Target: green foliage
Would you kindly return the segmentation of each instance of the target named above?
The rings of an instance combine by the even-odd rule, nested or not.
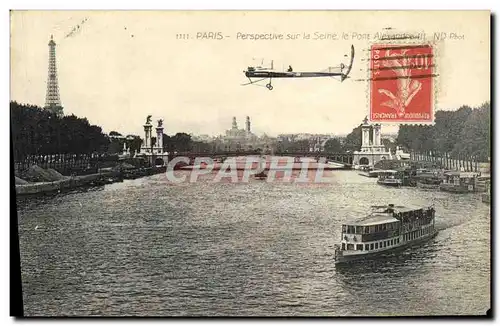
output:
[[[193,141],[192,144],[192,148],[193,152],[200,153],[211,153],[213,150],[213,145],[209,143],[197,141]]]
[[[486,161],[490,156],[490,131],[491,127],[490,114],[490,103],[487,102],[477,108],[473,109],[467,106],[463,106],[455,111],[437,111],[435,117],[435,122],[434,126],[400,125],[397,142],[407,150],[422,153],[427,153],[431,152],[437,155],[443,155],[446,153],[452,157],[457,158],[464,155],[473,156],[477,156],[479,160]]]
[[[387,138],[382,138],[381,141],[382,145],[388,150],[391,152],[394,152],[396,149],[396,143]]]
[[[310,141],[305,139],[299,140],[293,140],[284,139],[284,140],[279,142],[277,145],[277,151],[280,152],[308,152],[310,148],[309,142]]]
[[[338,153],[343,152],[343,147],[339,139],[335,138],[332,138],[327,140],[324,147],[324,151],[330,153]]]
[[[110,142],[108,137],[102,133],[102,129],[98,126],[90,125],[87,119],[83,118],[79,118],[73,115],[61,117],[52,112],[33,105],[25,105],[14,102],[10,102],[11,118],[11,125],[14,155],[15,159],[22,159],[28,155],[43,154],[80,154],[107,151]]]
[[[399,129],[398,136],[396,142],[406,150],[412,150],[423,153],[425,152],[434,151],[435,147],[435,129],[433,126],[429,126],[401,125]]]
[[[109,145],[108,148],[108,154],[121,154],[123,150],[123,141],[122,141],[115,139],[116,140],[111,140]]]
[[[460,141],[453,148],[453,153],[455,154],[463,152],[476,156],[485,162],[490,157],[491,139],[491,128],[490,103],[485,103],[471,112],[464,124],[459,137]]]
[[[352,130],[352,132],[347,135],[344,144],[343,148],[345,152],[348,152],[359,151],[361,147],[362,143],[362,126],[360,123],[360,125]],[[372,135],[372,131],[370,127],[370,135]]]
[[[129,143],[128,143],[131,156],[135,156],[136,153],[139,152],[143,141],[139,136],[131,135],[132,140],[129,140]]]
[[[190,135],[186,133],[178,133],[173,136],[169,136],[165,134],[163,136],[163,147],[164,151],[169,152],[187,152],[193,150],[193,142]]]
[[[29,155],[50,154],[80,154],[97,152],[99,153],[118,154],[122,153],[125,141],[132,156],[139,152],[143,141],[139,136],[130,135],[125,138],[113,138],[113,136],[119,137],[123,135],[116,131],[110,131],[111,138],[105,135],[100,127],[90,124],[86,118],[79,118],[73,115],[61,117],[57,113],[32,105],[27,105],[10,102],[12,135],[15,159],[20,160]],[[164,151],[171,152],[187,152],[193,150],[197,150],[201,152],[209,152],[213,150],[212,145],[201,142],[193,142],[190,135],[186,133],[178,133],[173,136],[163,135],[163,143]],[[152,144],[156,144],[156,137],[152,137]]]

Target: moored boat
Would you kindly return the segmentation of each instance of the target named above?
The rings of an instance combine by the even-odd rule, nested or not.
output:
[[[403,185],[403,182],[398,171],[394,170],[382,170],[378,172],[378,178],[377,183],[382,185],[389,186],[399,187]]]
[[[335,264],[365,259],[369,259],[390,252],[405,248],[414,244],[420,243],[433,237],[438,233],[435,227],[435,209],[432,207],[415,207],[395,206],[391,204],[383,206],[373,206],[372,211],[369,215],[359,220],[350,222],[342,225],[341,241],[340,245],[336,245],[335,254]]]
[[[370,166],[366,166],[361,169],[363,171],[357,174],[367,177],[373,178],[377,178],[380,172],[384,170],[374,169],[374,168]]]
[[[375,170],[368,171],[367,176],[367,177],[374,178],[378,178],[379,174],[382,170],[373,169]]]
[[[261,157],[259,163],[260,161],[260,167],[261,171],[255,174],[254,177],[255,179],[260,180],[266,180],[268,176],[268,172],[269,170],[267,167],[267,163],[265,158],[263,157]]]
[[[435,190],[439,189],[439,186],[441,182],[437,183],[431,183],[427,182],[417,181],[417,187],[423,189],[430,189]]]
[[[451,172],[444,173],[444,178],[443,183],[439,185],[440,190],[449,192],[458,193],[464,193],[473,192],[477,191],[477,180],[480,173],[474,172],[460,172],[455,171]]]
[[[416,180],[416,184],[418,188],[427,189],[439,189],[439,185],[443,182],[442,172],[441,174],[439,171],[431,171],[427,170],[425,171],[421,171],[417,170]]]

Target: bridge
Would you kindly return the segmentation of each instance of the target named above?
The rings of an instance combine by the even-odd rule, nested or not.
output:
[[[339,153],[319,152],[297,151],[289,152],[273,152],[271,156],[283,156],[299,158],[304,157],[314,158],[318,161],[322,158],[326,159],[327,162],[330,162],[344,165],[345,168],[352,168],[353,160],[353,154],[349,153]],[[229,157],[250,156],[256,156],[267,155],[257,150],[252,151],[233,151],[203,152],[177,152],[169,154],[169,160],[170,160],[176,157],[189,157],[191,161],[192,165],[196,157],[209,157],[213,159],[221,159],[222,161]]]

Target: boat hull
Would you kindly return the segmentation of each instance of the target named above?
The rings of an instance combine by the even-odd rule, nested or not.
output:
[[[423,189],[434,189],[432,190],[437,189],[435,190],[439,189],[439,184],[429,184],[425,183],[417,182],[417,187]]]
[[[372,178],[376,178],[378,176],[369,175],[371,174],[364,172],[360,172],[362,173],[357,173],[360,175],[366,177]]]
[[[362,254],[350,255],[335,255],[335,265],[353,263],[351,262],[356,262],[375,259],[376,258],[382,257],[385,255],[403,250],[409,247],[415,246],[423,243],[435,237],[438,233],[438,231],[434,231],[434,232],[417,239],[403,243],[398,246],[375,252],[366,252]]]
[[[369,172],[362,172],[358,173],[359,175],[371,178],[377,178],[378,176],[378,172],[375,172],[371,171]]]
[[[474,192],[473,186],[472,188],[471,188],[460,185],[442,184],[438,188],[442,191],[456,193],[469,193]]]
[[[402,186],[402,182],[399,180],[398,180],[395,182],[388,182],[384,180],[378,180],[377,183],[381,185],[394,187],[398,187]]]
[[[261,172],[254,175],[254,177],[255,179],[260,180],[266,180],[268,176],[266,172]]]

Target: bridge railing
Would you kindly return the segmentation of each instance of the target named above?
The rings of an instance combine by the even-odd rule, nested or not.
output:
[[[353,164],[353,154],[349,153],[339,153],[317,152],[305,152],[273,152],[272,155],[275,156],[302,157],[313,157],[317,159],[324,158],[329,161],[342,164],[349,166]],[[219,151],[210,153],[202,152],[178,152],[169,154],[169,159],[182,156],[191,158],[193,160],[197,157],[224,158],[230,157],[247,156],[253,156],[270,155],[259,151]]]

